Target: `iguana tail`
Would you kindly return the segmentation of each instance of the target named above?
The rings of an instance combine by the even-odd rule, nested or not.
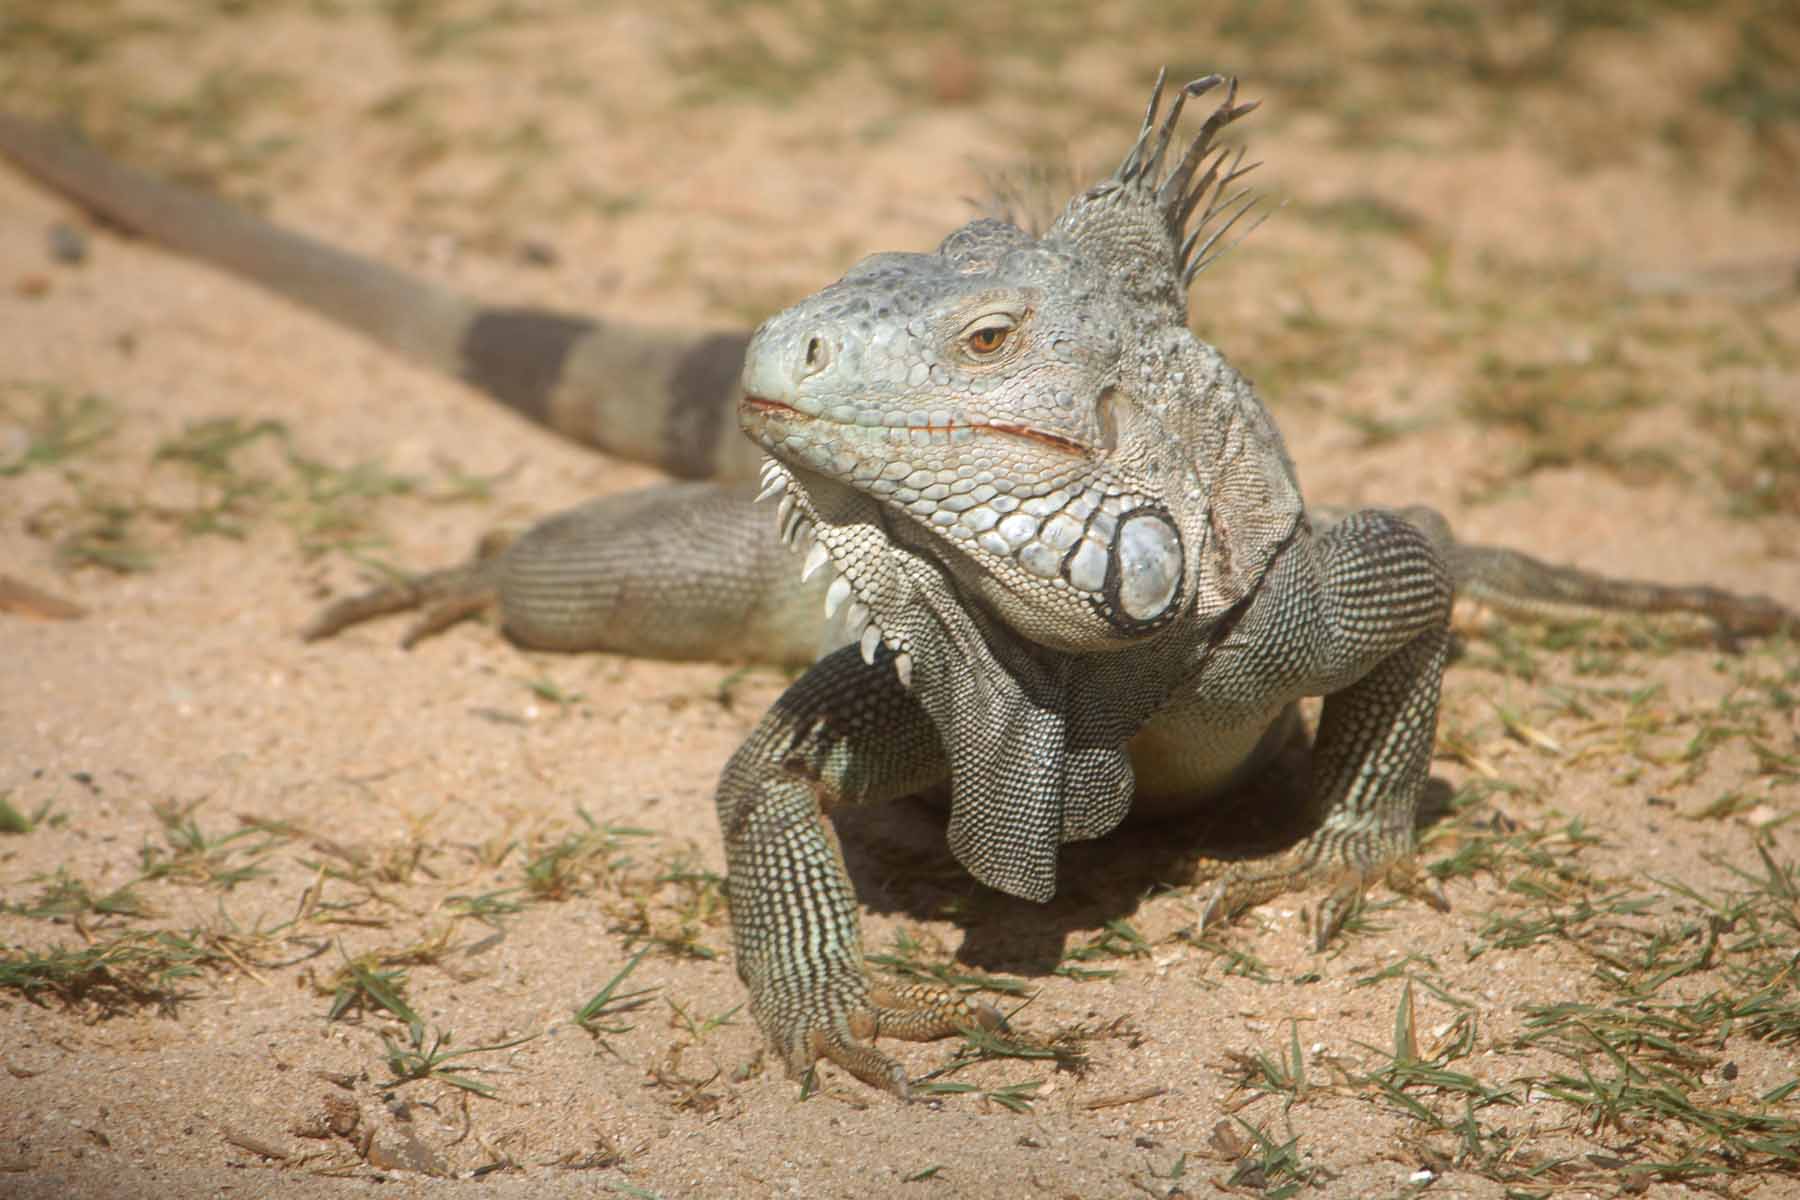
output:
[[[1444,518],[1432,509],[1416,506],[1401,510],[1402,516],[1426,533],[1450,568],[1457,594],[1499,610],[1527,618],[1568,618],[1605,611],[1694,615],[1708,619],[1727,635],[1800,634],[1800,614],[1768,596],[1740,594],[1704,585],[1672,585],[1604,576],[1575,567],[1550,564],[1508,548],[1464,543],[1456,540]]]
[[[459,377],[529,418],[574,439],[687,478],[755,479],[761,452],[739,433],[733,413],[746,337],[743,332],[670,329],[592,319],[536,309],[484,307],[434,283],[270,224],[218,199],[136,172],[60,132],[0,113],[0,153],[55,190],[114,225],[261,285],[429,366]]]

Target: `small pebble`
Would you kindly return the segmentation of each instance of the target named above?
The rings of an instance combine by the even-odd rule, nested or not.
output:
[[[48,246],[51,259],[60,264],[72,266],[82,264],[87,260],[89,252],[89,239],[84,231],[65,222],[59,221],[51,225],[48,234]]]

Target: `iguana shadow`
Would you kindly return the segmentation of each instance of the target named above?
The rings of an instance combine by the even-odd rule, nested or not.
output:
[[[1207,886],[1194,867],[1199,856],[1217,859],[1256,858],[1280,851],[1309,831],[1311,738],[1297,739],[1254,784],[1226,797],[1200,803],[1193,815],[1180,819],[1132,820],[1104,838],[1064,846],[1060,855],[1058,896],[1046,905],[1018,899],[975,882],[950,853],[945,842],[946,797],[942,794],[913,797],[891,804],[842,809],[834,816],[848,871],[861,901],[872,912],[903,915],[920,921],[949,919],[964,932],[956,960],[982,970],[1029,976],[1050,975],[1066,962],[1073,935],[1088,934],[1134,912],[1145,898],[1162,889]],[[1420,825],[1435,823],[1447,811],[1451,786],[1433,776],[1419,807]],[[888,953],[892,948],[875,939],[866,947],[870,954]]]

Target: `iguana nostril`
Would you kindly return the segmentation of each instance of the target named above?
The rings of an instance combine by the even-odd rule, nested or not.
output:
[[[819,373],[829,365],[831,358],[829,344],[820,336],[813,336],[808,342],[804,362],[805,374],[810,375]]]

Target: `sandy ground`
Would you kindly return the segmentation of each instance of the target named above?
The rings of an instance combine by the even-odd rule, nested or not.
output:
[[[923,958],[1023,981],[1022,1031],[1083,1042],[1085,1071],[1009,1058],[957,1071],[976,1091],[902,1107],[828,1068],[810,1100],[759,1054],[711,888],[674,877],[723,868],[709,797],[719,766],[783,684],[779,672],[523,653],[475,623],[403,652],[392,624],[305,646],[295,632],[318,605],[369,577],[353,555],[416,567],[455,561],[483,530],[652,478],[569,445],[287,303],[156,249],[89,228],[85,262],[54,261],[46,231],[74,217],[55,198],[0,168],[0,464],[40,442],[55,413],[89,412],[108,436],[0,478],[0,565],[87,608],[79,621],[0,611],[0,794],[36,827],[0,840],[0,955],[111,946],[160,930],[195,949],[197,968],[147,996],[126,964],[84,989],[0,990],[0,1196],[487,1195],[1111,1196],[1258,1192],[1300,1179],[1321,1195],[1681,1194],[1685,1184],[1616,1173],[1654,1139],[1527,1086],[1480,1117],[1513,1164],[1572,1163],[1518,1183],[1351,1081],[1389,1049],[1409,978],[1422,1043],[1479,1024],[1464,1070],[1495,1086],[1568,1068],[1517,1041],[1532,1005],[1607,999],[1597,958],[1572,937],[1482,953],[1494,919],[1543,902],[1508,884],[1544,871],[1521,861],[1449,881],[1450,913],[1387,897],[1369,925],[1314,955],[1296,896],[1195,941],[1193,894],[1157,888],[1157,836],[1116,838],[1070,858],[1067,895],[1045,910],[981,892],[959,875],[924,804],[844,821],[874,951],[913,938]],[[865,6],[342,4],[24,6],[0,55],[9,106],[74,113],[135,162],[195,173],[284,223],[492,299],[708,324],[751,322],[876,250],[930,248],[997,174],[1046,160],[1098,174],[1123,152],[1157,64],[1237,70],[1267,107],[1250,123],[1266,193],[1285,207],[1196,288],[1195,325],[1264,388],[1315,501],[1432,503],[1464,534],[1615,572],[1800,598],[1800,306],[1791,276],[1800,238],[1792,129],[1755,127],[1698,98],[1744,54],[1738,15],[1566,32],[1526,17],[1483,33],[1323,8],[1272,31],[1244,14],[1124,6],[1087,27],[1057,10],[920,15]],[[1730,869],[1797,857],[1795,646],[1588,632],[1565,651],[1475,621],[1446,688],[1439,791],[1461,797],[1426,830],[1428,863],[1491,828],[1541,831],[1592,896],[1642,888],[1671,920],[1743,882]],[[408,1028],[373,1002],[328,1019],[350,960],[404,979],[428,1046],[440,1032],[463,1057],[491,1099],[388,1062]],[[1688,1068],[1696,1090],[1743,1107],[1797,1075],[1795,1043],[1723,1029]],[[219,511],[226,479],[157,453],[218,421],[282,424],[230,456],[229,478],[250,486]],[[1294,1046],[1309,1065],[1297,1102],[1242,1087],[1244,1054],[1279,1059]],[[647,945],[623,989],[654,989],[593,1036],[571,1014]],[[326,495],[307,463],[414,481],[406,495]],[[1800,1195],[1800,1182],[1767,1169],[1700,1181],[1734,1195]],[[130,885],[132,911],[46,910],[60,880],[100,897]],[[1253,1131],[1296,1150],[1290,1175],[1243,1174]],[[144,571],[67,564],[76,545],[142,551]],[[950,1063],[955,1045],[895,1047],[915,1075]],[[1423,1092],[1419,1103],[1459,1120],[1461,1099]],[[1036,1082],[1027,1112],[991,1093]]]

